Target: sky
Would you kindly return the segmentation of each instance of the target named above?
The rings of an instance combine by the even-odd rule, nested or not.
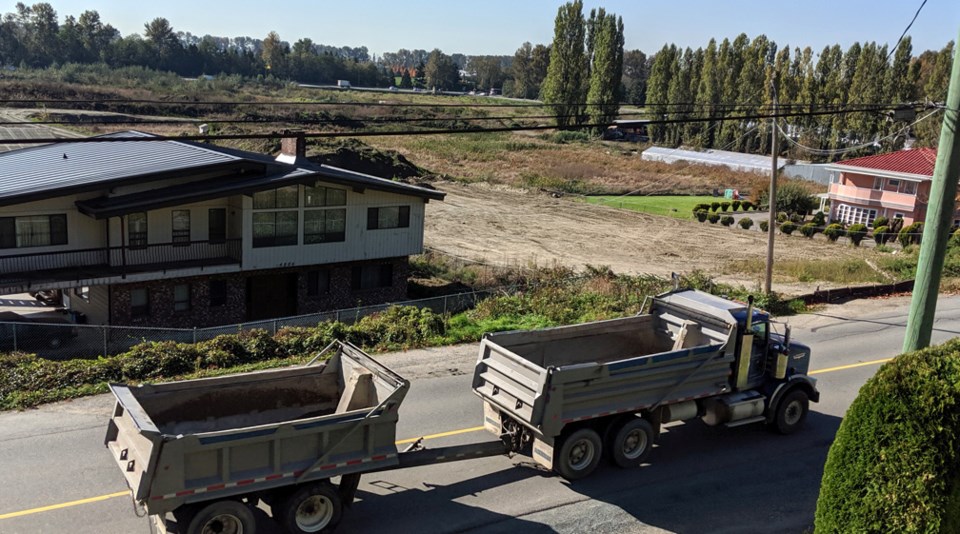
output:
[[[472,55],[512,55],[524,41],[547,44],[552,40],[554,19],[562,0],[306,0],[276,0],[272,2],[245,0],[165,0],[161,3],[121,0],[49,0],[61,18],[90,9],[99,11],[101,19],[116,26],[123,34],[142,33],[144,23],[156,17],[166,17],[177,31],[230,37],[243,36],[262,38],[272,30],[291,43],[305,36],[317,43],[338,46],[367,46],[371,53],[393,52],[401,48],[431,50],[437,47],[445,52]],[[855,41],[894,44],[923,0],[662,0],[655,2],[640,0],[584,0],[585,12],[600,6],[623,17],[625,29],[625,48],[653,53],[667,43],[694,48],[706,45],[710,38],[733,38],[742,32],[752,38],[763,33],[780,46],[821,48],[837,43],[846,48]],[[926,49],[940,49],[960,33],[960,0],[928,0],[910,31],[915,56]],[[15,2],[9,2],[6,12],[14,11]]]

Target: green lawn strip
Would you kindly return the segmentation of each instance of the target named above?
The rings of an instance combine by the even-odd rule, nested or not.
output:
[[[729,201],[720,197],[706,196],[631,196],[600,195],[587,197],[588,202],[619,208],[686,219],[692,218],[692,211],[696,204]]]

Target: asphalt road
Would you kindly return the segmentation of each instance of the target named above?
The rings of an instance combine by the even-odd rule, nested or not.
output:
[[[845,308],[794,318],[794,338],[812,345],[822,401],[813,406],[805,428],[793,436],[778,436],[759,427],[713,428],[698,422],[670,425],[646,466],[630,471],[604,466],[588,479],[572,484],[534,467],[527,457],[500,457],[380,473],[364,477],[356,504],[346,513],[340,532],[458,532],[476,530],[487,532],[718,532],[803,532],[811,527],[824,458],[842,417],[860,387],[878,368],[876,361],[899,353],[907,307],[904,299],[856,306],[867,311],[853,319]],[[148,532],[148,520],[136,516],[119,471],[101,444],[111,400],[101,396],[24,412],[0,414],[0,533],[44,532],[109,533]],[[408,355],[384,356],[415,379],[402,409],[398,435],[404,438],[456,431],[453,435],[426,440],[428,446],[490,439],[483,431],[463,431],[481,425],[480,403],[470,390],[471,346],[430,353],[444,358],[443,371],[417,372],[419,363],[405,364]],[[935,343],[960,335],[960,298],[941,298],[934,334]],[[265,514],[261,514],[262,532],[278,532]]]

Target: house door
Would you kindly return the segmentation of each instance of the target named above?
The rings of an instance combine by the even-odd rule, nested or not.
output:
[[[247,299],[246,314],[249,321],[291,316],[297,314],[297,274],[293,273],[268,275],[248,277],[247,284]]]

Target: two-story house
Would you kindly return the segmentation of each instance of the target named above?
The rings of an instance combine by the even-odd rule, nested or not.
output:
[[[155,139],[149,134],[131,131],[98,137],[101,142],[67,142],[0,153],[0,293],[63,289],[68,308],[84,315],[89,323],[181,327],[204,326],[310,313],[331,309],[405,299],[409,255],[422,253],[425,203],[445,198],[441,192],[307,161],[303,136],[282,139],[282,153],[277,158],[204,144]]]
[[[929,148],[904,149],[896,152],[844,160],[828,166],[828,170],[837,171],[840,177],[830,184],[828,195],[830,202],[830,219],[850,224],[861,223],[869,225],[877,217],[902,218],[905,225],[924,220],[926,215],[932,178],[936,159],[936,150]]]

